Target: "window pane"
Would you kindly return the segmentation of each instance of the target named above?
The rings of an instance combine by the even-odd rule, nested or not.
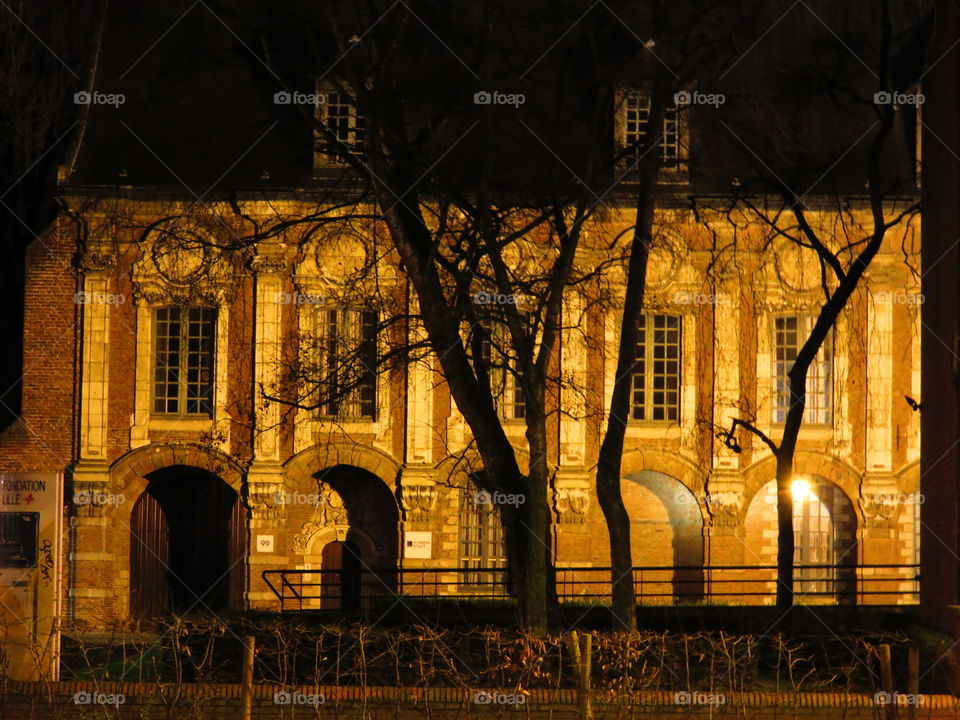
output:
[[[358,153],[362,151],[362,118],[358,116],[354,105],[349,97],[339,92],[333,91],[325,93],[325,102],[321,109],[321,115],[324,125],[335,135],[336,141],[328,144],[328,149],[334,154],[347,150]]]
[[[318,335],[317,344],[320,349],[319,376],[319,407],[321,416],[349,419],[375,419],[377,399],[376,389],[378,356],[377,345],[378,313],[341,308],[318,310],[316,326]]]
[[[213,414],[213,400],[216,310],[211,308],[172,308],[159,308],[155,314],[155,337],[154,412],[176,414]]]
[[[161,308],[156,311],[155,320],[155,333],[154,360],[155,364],[154,385],[154,413],[177,413],[179,409],[179,379],[180,357],[179,345],[180,333],[180,308]]]
[[[641,316],[633,381],[633,397],[632,418],[666,421],[678,421],[679,414],[681,358],[680,354],[681,332],[681,317],[669,315],[650,315],[649,317]]]
[[[783,316],[774,319],[774,393],[775,397],[774,422],[785,422],[792,403],[788,374],[794,363],[800,349],[812,330],[815,320],[813,316]],[[833,336],[831,331],[827,337],[820,351],[811,364],[807,374],[806,394],[804,418],[808,423],[827,424],[832,423],[832,400]]]
[[[634,159],[640,157],[641,152],[639,146],[648,127],[651,106],[649,94],[639,92],[628,95],[624,101],[624,146],[635,148],[632,154]],[[680,139],[678,109],[674,107],[667,110],[662,123],[659,153],[662,166],[666,168],[678,168],[680,159]]]
[[[636,349],[633,380],[632,417],[641,420],[646,419],[646,395],[645,391],[646,375],[646,315],[640,315],[638,329],[638,338]]]
[[[188,312],[188,321],[186,329],[187,356],[186,365],[186,391],[187,413],[213,414],[213,376],[215,311],[209,308],[191,308]]]
[[[460,531],[459,554],[459,567],[463,569],[486,569],[487,572],[469,572],[462,575],[460,581],[461,590],[481,592],[489,592],[495,589],[490,585],[499,579],[500,574],[489,570],[506,567],[502,525],[498,509],[491,503],[482,502],[483,498],[473,483],[467,483],[460,491],[459,520]]]

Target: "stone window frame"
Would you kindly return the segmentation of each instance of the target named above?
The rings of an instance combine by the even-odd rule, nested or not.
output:
[[[178,304],[167,299],[160,299],[155,302],[140,301],[137,308],[134,408],[134,417],[131,426],[131,449],[149,444],[151,431],[183,431],[210,432],[212,441],[217,445],[226,445],[229,441],[229,426],[227,410],[227,399],[229,364],[229,308],[224,302],[196,304],[216,308],[213,393],[214,400],[212,416],[183,416],[154,413],[154,342],[156,310]],[[213,433],[213,429],[222,425],[222,432]]]

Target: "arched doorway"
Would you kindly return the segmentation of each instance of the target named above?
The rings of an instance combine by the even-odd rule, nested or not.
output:
[[[354,610],[384,599],[391,603],[396,589],[399,540],[399,511],[396,499],[382,479],[368,471],[354,466],[337,465],[313,474],[312,479],[316,484],[311,488],[300,487],[298,493],[309,501],[304,503],[293,502],[286,510],[289,524],[309,528],[306,533],[295,537],[294,546],[303,557],[300,568],[313,571],[319,570],[323,584],[306,603],[305,607]]]
[[[246,546],[246,518],[245,507],[235,491],[214,474],[197,467],[176,465],[150,472],[145,478],[150,482],[133,507],[130,526],[130,615],[138,619],[151,619],[165,614],[242,607],[245,576]]]
[[[824,477],[797,475],[792,484],[794,537],[794,590],[798,602],[855,602],[857,556],[856,551],[856,517],[853,505],[842,489]],[[777,549],[777,504],[776,481],[772,480],[763,486],[750,503],[745,519],[747,548],[753,553],[750,560],[766,565],[775,565]]]
[[[680,602],[693,602],[703,597],[703,519],[696,498],[687,487],[675,478],[660,472],[646,470],[628,475],[621,487],[624,499],[631,521],[631,549],[635,566],[663,568],[659,570],[646,570],[636,575],[636,579],[646,581],[641,586],[641,596],[649,591],[662,601],[671,599]]]

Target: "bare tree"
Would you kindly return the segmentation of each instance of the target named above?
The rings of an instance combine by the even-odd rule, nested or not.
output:
[[[730,204],[721,211],[730,219],[740,210],[767,229],[769,241],[782,239],[813,256],[820,273],[823,303],[789,370],[789,404],[779,440],[758,429],[753,417],[738,417],[718,436],[733,452],[740,452],[745,432],[756,436],[776,458],[778,535],[777,606],[785,609],[794,605],[794,540],[792,483],[795,454],[807,404],[807,380],[814,361],[891,230],[906,223],[919,211],[913,151],[918,123],[915,113],[926,48],[931,28],[929,9],[923,2],[894,7],[885,1],[875,5],[844,8],[816,5],[789,25],[792,32],[811,39],[794,56],[784,54],[797,49],[794,39],[782,32],[775,35],[786,74],[792,74],[793,86],[776,89],[774,77],[744,63],[753,76],[741,86],[744,113],[722,120],[733,148],[749,164],[744,179],[733,178]],[[837,217],[842,232],[826,232],[811,221],[810,195]],[[860,209],[870,217],[870,228],[864,235],[845,217]],[[831,38],[810,30],[817,25],[837,28]],[[759,54],[758,62],[769,62],[771,50]],[[864,138],[870,138],[865,151],[857,147]],[[865,182],[866,196],[854,190]]]

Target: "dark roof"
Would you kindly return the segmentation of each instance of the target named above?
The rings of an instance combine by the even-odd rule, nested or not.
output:
[[[70,184],[88,185],[174,186],[201,197],[214,184],[233,188],[292,187],[309,185],[312,169],[310,121],[294,107],[273,104],[273,93],[282,88],[278,80],[271,86],[253,69],[259,63],[234,32],[203,3],[191,4],[173,0],[156,3],[113,3],[104,30],[104,38],[93,88],[102,94],[122,93],[126,101],[118,107],[91,104]]]
[[[312,120],[302,106],[274,104],[274,95],[284,84],[260,61],[250,32],[244,33],[241,22],[206,2],[167,0],[160,3],[113,3],[106,23],[94,87],[97,93],[124,95],[120,106],[90,105],[74,169],[66,184],[76,186],[122,186],[163,188],[201,198],[210,190],[275,190],[313,187]],[[819,80],[842,62],[859,74],[854,83],[865,84],[856,95],[870,97],[875,81],[859,62],[860,47],[856,57],[802,7],[795,7],[786,21],[776,23],[760,45],[747,51],[720,83],[703,91],[723,91],[727,99],[722,111],[694,106],[688,113],[691,130],[691,186],[677,186],[681,194],[727,193],[734,177],[748,184],[760,165],[770,168],[797,192],[863,194],[869,129],[877,115],[871,103],[819,87]],[[537,153],[551,162],[553,153],[524,130],[520,134],[528,146],[500,144],[510,148],[499,161],[519,173],[538,164],[529,160]],[[446,168],[459,165],[468,178],[481,147],[471,136],[444,160]],[[909,177],[912,116],[906,108],[899,157],[894,158]],[[474,107],[463,98],[449,98],[458,120],[466,126]],[[437,134],[434,144],[445,154],[448,140],[458,136],[455,122],[449,138]],[[786,174],[797,156],[811,166],[793,176]],[[567,176],[570,162],[552,171]],[[825,67],[808,69],[807,56]],[[310,86],[293,89],[312,93]]]

